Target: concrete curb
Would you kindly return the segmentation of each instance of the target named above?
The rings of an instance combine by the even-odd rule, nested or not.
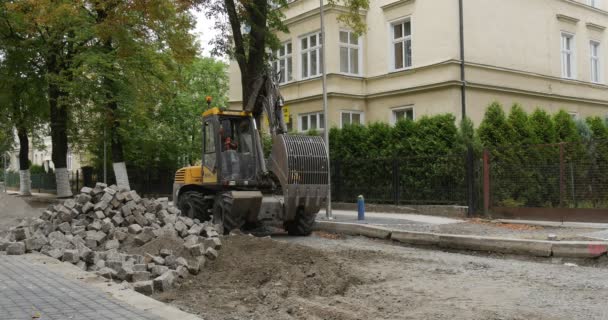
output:
[[[391,230],[386,228],[365,225],[357,224],[338,223],[334,222],[324,221],[317,221],[314,226],[314,230],[323,231],[358,236],[365,236],[370,238],[385,239],[389,239],[391,234]]]
[[[359,236],[365,236],[370,238],[389,239],[406,244],[432,246],[441,248],[502,253],[540,257],[589,258],[596,258],[608,254],[608,242],[594,241],[547,241],[490,237],[463,235],[440,234],[399,230],[367,225],[324,221],[317,221],[313,230]]]

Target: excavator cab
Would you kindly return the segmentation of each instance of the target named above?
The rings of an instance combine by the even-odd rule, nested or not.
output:
[[[253,118],[244,112],[232,111],[223,111],[216,108],[212,108],[203,114],[203,167],[216,174],[218,183],[222,185],[247,187],[256,185],[256,176],[260,171],[256,165],[258,156],[255,146],[255,124]]]

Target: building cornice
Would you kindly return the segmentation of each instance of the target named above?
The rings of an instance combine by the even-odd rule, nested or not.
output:
[[[314,17],[318,17],[320,14],[320,8],[315,8],[315,9],[308,11],[284,20],[282,21],[285,25],[289,26]],[[323,7],[325,13],[330,13],[334,12],[341,13],[349,13],[349,9],[347,7],[340,5],[335,5],[325,4]],[[365,16],[368,10],[360,10],[359,15]]]
[[[513,88],[498,86],[489,85],[480,83],[471,82],[467,82],[467,87],[476,89],[485,90],[495,91],[507,93],[515,94],[538,97],[562,101],[568,101],[576,103],[583,103],[594,104],[604,106],[608,106],[608,101],[604,100],[592,99],[588,99],[576,97],[533,91]]]
[[[408,4],[412,3],[416,0],[399,0],[385,5],[380,8],[384,11],[392,9],[398,7]]]
[[[586,24],[587,28],[592,29],[599,31],[603,31],[607,28],[604,26],[589,22],[587,23]]]
[[[583,81],[574,79],[566,79],[559,77],[551,76],[543,74],[513,69],[490,65],[471,62],[464,63],[468,67],[490,70],[494,70],[503,72],[508,73],[516,74],[528,77],[539,78],[546,80],[565,83],[570,84],[578,85],[582,85],[594,88],[602,89],[604,90],[608,89],[608,85]]]
[[[578,18],[573,17],[562,14],[557,14],[556,16],[558,20],[569,23],[576,24],[580,21]]]
[[[608,11],[603,10],[578,1],[570,0],[560,0],[560,1],[568,3],[572,5],[573,5],[585,8],[586,9],[597,12],[604,15],[608,16]]]

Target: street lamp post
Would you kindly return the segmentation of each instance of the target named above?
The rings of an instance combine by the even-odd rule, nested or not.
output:
[[[320,8],[321,38],[321,62],[322,82],[323,100],[324,122],[324,135],[326,150],[328,157],[328,175],[327,179],[328,183],[327,197],[326,208],[326,219],[333,219],[333,216],[331,208],[331,173],[330,169],[329,146],[329,125],[328,127],[329,119],[327,98],[326,75],[326,66],[325,47],[325,43],[324,12],[324,7],[323,0],[320,0]]]

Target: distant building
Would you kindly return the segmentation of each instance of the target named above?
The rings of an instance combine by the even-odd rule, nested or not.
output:
[[[51,158],[52,145],[50,136],[42,137],[42,147],[36,148],[30,141],[29,152],[29,158],[32,164],[35,165],[42,166],[47,172],[51,169],[54,170],[55,166]],[[80,171],[81,167],[89,163],[89,156],[83,152],[76,152],[71,148],[69,148],[67,156],[67,170],[70,172]],[[19,171],[19,153],[20,149],[18,139],[15,143],[16,148],[9,153],[10,157],[9,171]]]
[[[482,120],[485,108],[495,100],[508,107],[516,101],[530,111],[539,106],[553,113],[563,108],[575,117],[608,115],[608,88],[606,84],[608,44],[608,1],[538,0],[464,0],[463,15],[467,114],[477,125]],[[394,122],[402,118],[418,118],[425,115],[453,113],[458,119],[462,116],[459,0],[371,0],[369,10],[362,12],[369,32],[358,38],[335,18],[348,9],[341,6],[326,6],[326,51],[330,125],[339,127],[347,123]],[[274,63],[282,72],[281,89],[289,108],[293,129],[299,131],[323,128],[322,105],[319,2],[315,0],[294,0],[284,11],[290,34],[277,34],[283,44]],[[238,66],[234,60],[230,66],[230,99],[232,107],[242,107],[242,91]]]

